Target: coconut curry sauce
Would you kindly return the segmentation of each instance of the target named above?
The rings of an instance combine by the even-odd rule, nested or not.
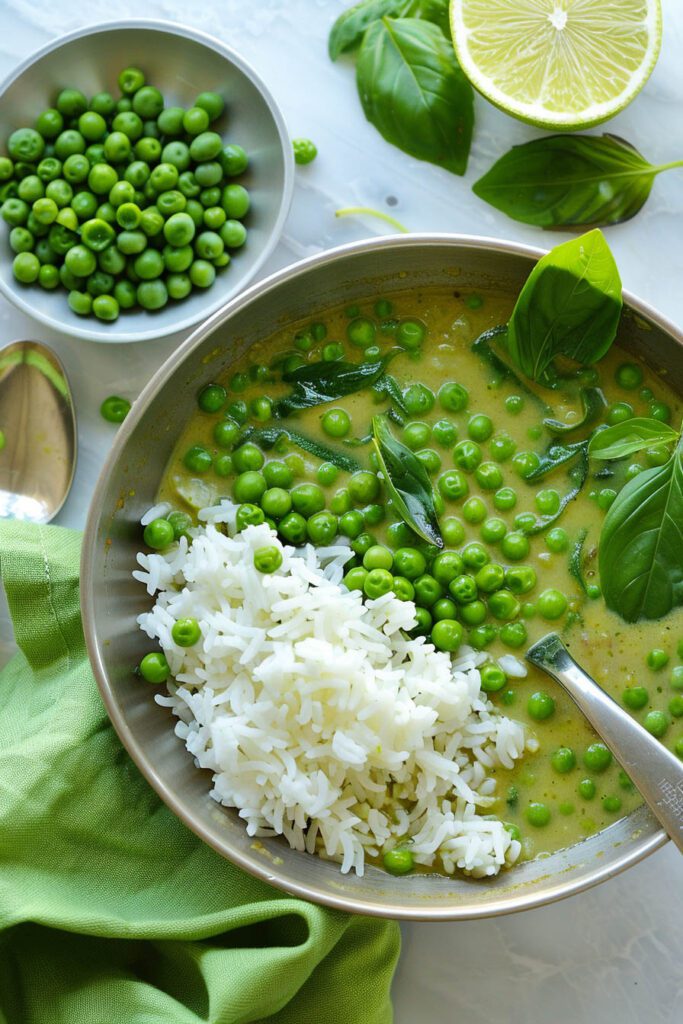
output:
[[[572,653],[605,689],[672,749],[683,748],[683,608],[660,620],[627,624],[606,608],[600,593],[596,556],[601,524],[612,501],[627,479],[663,457],[657,448],[617,462],[589,462],[584,484],[545,530],[529,533],[540,518],[550,519],[581,478],[581,456],[531,480],[550,444],[569,445],[588,437],[599,423],[613,423],[632,415],[681,421],[682,403],[656,374],[615,346],[597,366],[579,371],[564,392],[545,390],[500,373],[500,365],[471,350],[481,333],[506,321],[514,302],[509,296],[426,289],[325,312],[317,321],[293,324],[252,348],[213,392],[207,387],[164,475],[159,498],[190,514],[226,495],[259,510],[264,484],[237,480],[264,467],[268,489],[287,492],[305,482],[314,489],[294,507],[309,517],[323,504],[350,536],[359,568],[370,545],[384,544],[392,550],[411,548],[426,553],[428,577],[434,551],[400,521],[384,489],[335,466],[309,442],[322,444],[373,473],[378,466],[369,439],[373,416],[393,408],[392,434],[420,456],[434,482],[445,549],[461,552],[469,543],[477,543],[461,572],[489,588],[497,570],[478,576],[481,558],[502,568],[531,567],[537,582],[525,592],[531,576],[513,572],[496,592],[479,587],[473,602],[444,574],[436,589],[416,580],[409,558],[402,554],[391,569],[408,597],[414,588],[423,607],[421,628],[428,636],[439,618],[457,623],[436,633],[447,644],[460,636],[496,658],[509,653],[523,659],[526,648],[550,630],[558,630]],[[553,681],[530,665],[525,679],[490,677],[489,696],[505,713],[525,723],[540,745],[511,770],[498,769],[497,804],[489,810],[520,831],[525,858],[568,846],[614,822],[640,804],[639,794],[569,699]],[[386,370],[400,388],[399,404],[379,385],[274,420],[273,404],[293,390],[281,374],[311,362],[374,362],[399,347]],[[277,494],[268,499],[266,513],[294,538],[301,523],[291,518],[289,497]],[[543,421],[579,424],[583,415],[579,384],[598,402],[590,423],[558,436]],[[322,518],[308,528],[311,541],[324,544],[331,525]],[[233,447],[247,428],[255,428],[246,455],[238,458]],[[277,432],[290,428],[305,446]],[[362,583],[362,568],[352,579]]]

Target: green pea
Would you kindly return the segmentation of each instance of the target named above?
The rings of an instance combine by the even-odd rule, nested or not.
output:
[[[425,468],[430,476],[438,472],[441,467],[441,458],[435,450],[431,449],[424,449],[416,453],[418,458]]]
[[[535,499],[535,504],[540,514],[547,515],[553,515],[557,514],[560,508],[560,494],[554,489],[548,487],[537,492]]]
[[[376,568],[369,571],[364,581],[363,588],[365,594],[371,600],[379,598],[393,589],[393,575],[385,569],[380,568]]]
[[[265,521],[265,515],[260,506],[250,502],[241,503],[236,514],[236,527],[238,532],[243,530],[250,525],[259,525]]]
[[[327,411],[322,418],[322,427],[324,431],[329,437],[340,438],[344,437],[348,434],[351,427],[351,420],[347,412],[342,408],[334,408]]]
[[[440,525],[441,529],[441,533],[445,544],[452,547],[459,545],[464,540],[465,534],[465,530],[461,521],[456,517],[447,517],[441,521]]]
[[[232,457],[228,454],[223,454],[216,457],[213,467],[216,474],[220,477],[227,477],[232,475],[234,471],[234,467]]]
[[[467,427],[469,436],[474,442],[483,442],[489,439],[493,431],[493,424],[491,418],[484,414],[476,414],[469,418]]]
[[[636,686],[632,687],[628,687],[623,691],[622,698],[624,705],[631,710],[638,710],[644,707],[649,701],[649,695],[647,690],[641,686]]]
[[[535,452],[527,451],[517,453],[512,460],[512,466],[518,476],[523,479],[527,479],[540,467],[540,458]]]
[[[166,548],[175,538],[173,527],[166,519],[161,518],[157,518],[148,523],[144,530],[143,536],[144,542],[148,547],[158,550]]]
[[[441,385],[438,394],[438,398],[441,405],[444,410],[452,412],[458,412],[465,409],[469,400],[469,394],[466,388],[454,381],[450,381]]]
[[[351,476],[348,483],[348,487],[352,500],[358,504],[365,504],[373,501],[377,498],[380,488],[379,480],[375,474],[368,471],[358,471]]]
[[[241,503],[255,503],[260,501],[267,487],[264,476],[256,470],[247,470],[241,473],[235,465],[235,470],[239,472],[233,484],[233,494],[236,500]],[[233,465],[235,456],[233,454]]]
[[[461,574],[451,581],[448,587],[449,592],[458,604],[463,605],[478,599],[478,591],[475,579],[472,575],[466,574]]]
[[[482,455],[481,448],[473,440],[463,440],[456,445],[453,451],[453,461],[456,466],[465,471],[473,471],[479,466],[482,460]]]
[[[364,531],[364,520],[362,515],[359,511],[351,510],[342,514],[339,519],[339,531],[342,535],[352,539],[356,538]]]
[[[423,384],[419,383],[414,383],[403,389],[403,402],[408,415],[412,416],[423,415],[430,412],[433,408],[435,403],[435,397],[433,392]]]
[[[463,564],[470,569],[478,570],[488,562],[490,558],[485,548],[477,542],[472,542],[465,546],[461,553]]]
[[[545,827],[550,822],[551,814],[549,809],[545,803],[534,801],[528,804],[525,813],[525,817],[529,824],[535,827]]]
[[[26,284],[31,284],[37,280],[40,272],[40,263],[37,257],[31,252],[25,251],[19,253],[15,256],[12,264],[14,277],[21,283]]]
[[[516,505],[517,497],[513,489],[509,487],[502,487],[493,495],[493,503],[495,508],[500,511],[507,511],[511,509]]]
[[[567,609],[568,601],[565,595],[557,589],[549,588],[541,593],[537,600],[537,606],[539,614],[544,618],[552,621],[561,617]]]
[[[594,798],[596,793],[596,786],[592,779],[587,778],[580,781],[577,787],[577,790],[580,796],[585,800],[590,800]]]
[[[487,616],[487,608],[483,601],[477,599],[463,605],[460,610],[460,617],[463,623],[468,626],[477,626],[483,623]]]
[[[349,341],[353,344],[364,349],[374,344],[376,333],[376,328],[373,321],[364,317],[357,317],[348,324],[346,333]]]
[[[663,737],[668,729],[669,723],[668,717],[663,711],[653,710],[646,715],[643,721],[644,726],[650,734],[657,738]]]
[[[655,671],[659,671],[667,665],[669,661],[669,656],[667,652],[662,649],[654,648],[648,652],[646,659],[648,667]]]
[[[364,591],[364,584],[368,574],[367,570],[361,567],[356,567],[349,570],[345,575],[342,581],[343,585],[350,591],[356,590],[362,592]]]
[[[393,563],[393,556],[391,551],[386,547],[382,545],[374,545],[366,551],[363,557],[363,567],[369,570],[376,569],[380,569],[391,570]]]
[[[437,650],[451,653],[458,649],[462,642],[463,638],[463,627],[457,620],[451,619],[442,619],[434,623],[431,633],[431,639]]]
[[[501,550],[503,555],[511,561],[520,561],[528,556],[529,550],[529,541],[523,533],[513,531],[505,535],[501,541]]]
[[[440,475],[437,481],[438,490],[442,497],[448,500],[457,500],[465,496],[469,490],[469,486],[467,480],[461,471],[455,469],[446,471]]]
[[[583,763],[590,771],[599,772],[605,771],[610,765],[612,761],[612,755],[609,749],[603,743],[597,742],[588,746],[583,756]]]
[[[454,579],[463,573],[463,560],[457,552],[453,551],[442,551],[435,557],[431,567],[431,572],[435,579],[442,585],[447,586]]]
[[[187,648],[195,645],[199,640],[201,636],[201,632],[199,624],[195,618],[181,618],[176,621],[173,626],[171,632],[173,641],[180,647]]]
[[[486,693],[497,692],[503,688],[507,683],[507,677],[505,673],[499,666],[494,663],[486,663],[480,667],[480,689]]]
[[[615,425],[624,422],[633,417],[634,413],[633,407],[629,403],[623,402],[616,402],[609,407],[605,418],[608,425]]]
[[[551,757],[551,764],[554,770],[560,774],[566,774],[573,770],[576,765],[576,756],[574,752],[571,748],[563,746],[554,751]]]
[[[278,527],[278,531],[283,538],[296,546],[303,544],[307,538],[307,529],[306,520],[298,513],[294,512],[290,512],[280,520]]]
[[[68,302],[70,309],[77,314],[82,316],[89,315],[92,309],[92,297],[88,294],[74,289],[69,291]]]
[[[415,548],[408,547],[404,548],[400,548],[394,552],[393,561],[393,567],[395,573],[412,581],[423,575],[425,572],[427,563],[423,554]]]
[[[683,697],[677,695],[670,700],[668,704],[668,710],[670,715],[675,718],[683,717]]]
[[[683,688],[683,666],[680,665],[673,668],[670,678],[670,682],[673,689],[681,691]],[[680,649],[678,650],[679,656],[681,656]],[[679,648],[681,646],[679,642]]]
[[[444,619],[455,619],[457,615],[457,607],[454,601],[449,598],[444,597],[436,601],[431,608],[431,614],[434,622]],[[414,595],[414,587],[413,589],[413,597]]]
[[[291,492],[292,501],[295,510],[308,519],[315,514],[323,510],[325,506],[325,495],[321,488],[315,484],[309,483],[303,483],[296,486]]]
[[[508,396],[505,400],[505,410],[512,415],[518,415],[524,407],[524,400],[522,396],[516,394]]]
[[[320,465],[317,470],[316,475],[318,482],[323,486],[327,487],[332,485],[337,479],[339,474],[339,470],[337,466],[330,462],[325,462]]]
[[[659,401],[653,401],[649,407],[649,416],[662,422],[668,423],[671,418],[671,409],[666,403]]]
[[[10,246],[15,253],[25,252],[29,252],[34,248],[35,242],[34,236],[26,229],[22,227],[15,227],[10,232],[9,238]]]
[[[50,264],[42,264],[39,273],[38,282],[40,286],[47,290],[52,290],[58,287],[60,283],[59,271],[57,267]]]
[[[473,496],[464,503],[462,510],[462,515],[466,522],[475,524],[480,523],[486,518],[487,512],[486,506],[482,499],[477,496]]]
[[[677,740],[674,746],[674,752],[678,758],[683,759],[683,735],[677,739]]]
[[[545,542],[548,549],[554,553],[560,553],[566,551],[569,543],[569,539],[565,530],[560,527],[554,527],[545,534]]]
[[[383,866],[388,873],[399,876],[407,874],[414,869],[414,857],[411,851],[407,849],[396,848],[383,854]]]
[[[507,525],[501,518],[492,517],[483,523],[480,531],[482,539],[488,543],[498,543],[504,538],[507,532]]]
[[[420,422],[409,423],[404,429],[403,440],[406,446],[414,451],[425,447],[429,441],[431,430],[428,424]]]
[[[489,449],[491,457],[494,461],[503,462],[510,458],[514,453],[516,449],[516,442],[506,433],[500,433],[493,436],[490,442]]]
[[[477,481],[482,489],[487,490],[495,490],[501,487],[503,480],[500,468],[494,462],[483,462],[475,469],[474,474]]]
[[[621,810],[622,802],[618,796],[611,796],[607,795],[602,798],[602,805],[605,811],[612,813],[616,813]]]
[[[507,646],[516,649],[526,644],[528,637],[527,630],[523,623],[519,622],[508,622],[500,628],[499,635],[501,642]]]
[[[542,721],[547,719],[553,715],[555,711],[555,702],[553,698],[544,691],[538,691],[531,695],[527,702],[527,711],[530,717],[536,721]]]
[[[292,500],[289,492],[283,488],[279,487],[268,487],[261,496],[260,503],[265,515],[275,519],[280,519],[290,512],[292,505]]]
[[[443,586],[430,574],[423,574],[414,581],[415,597],[415,603],[420,606],[425,607],[430,607],[444,595]]]
[[[170,673],[170,669],[167,661],[163,653],[157,652],[150,652],[142,658],[139,667],[139,672],[144,680],[153,684],[157,685],[166,681]]]
[[[633,390],[641,386],[643,379],[643,373],[640,367],[633,363],[626,362],[619,365],[615,373],[615,379],[617,384],[622,388],[626,390]]]
[[[280,549],[274,545],[259,548],[254,551],[253,560],[254,566],[258,572],[265,574],[271,574],[276,571],[281,567],[283,560],[282,554]]]

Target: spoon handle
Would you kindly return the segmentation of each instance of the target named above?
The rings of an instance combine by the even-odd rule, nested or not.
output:
[[[620,762],[673,842],[683,853],[683,762],[670,752],[603,691],[601,687],[575,662],[557,634],[552,632],[533,645],[527,653],[527,659],[561,684]]]

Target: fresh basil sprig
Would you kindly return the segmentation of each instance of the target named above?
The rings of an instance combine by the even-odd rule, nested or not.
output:
[[[395,353],[391,352],[379,360],[367,363],[353,363],[341,361],[321,361],[304,365],[282,376],[283,381],[292,385],[292,392],[275,402],[273,412],[276,417],[282,418],[293,412],[336,400],[363,389],[381,383],[387,365]]]
[[[667,169],[683,166],[683,160],[658,166],[650,164],[629,142],[607,133],[601,136],[579,135],[553,135],[515,146],[496,162],[472,187],[476,195],[514,220],[548,229],[605,226],[628,220],[640,210],[648,198],[656,175]]]
[[[386,140],[417,159],[428,161],[459,175],[465,174],[471,141],[474,119],[472,87],[459,66],[451,43],[435,24],[415,18],[392,19],[386,17],[372,23],[365,33],[357,58],[356,73],[358,92],[366,118],[375,126]]]
[[[608,351],[615,337],[622,308],[621,283],[617,266],[602,233],[597,229],[557,246],[539,260],[524,284],[509,321],[506,342],[507,351],[513,362],[527,377],[549,387],[558,385],[552,362],[559,356],[567,357],[585,365],[595,363]]]
[[[449,12],[449,0],[364,0],[343,12],[335,21],[328,38],[328,50],[330,58],[334,61],[343,53],[350,52],[358,48],[367,29],[374,21],[386,16],[396,18],[420,18],[438,25],[446,37],[450,39]]]
[[[643,471],[627,483],[608,511],[601,533],[599,553],[599,566],[602,589],[606,605],[628,622],[644,619],[659,619],[683,602],[683,438],[666,464]]]
[[[426,541],[440,548],[445,545],[440,532],[431,483],[427,470],[414,453],[394,437],[385,418],[376,415],[372,420],[374,444],[385,487],[396,511],[413,530]]]
[[[611,460],[620,459],[654,445],[662,444],[671,445],[678,439],[678,432],[663,422],[652,418],[634,417],[624,422],[608,427],[595,433],[590,440],[588,452],[591,457],[596,459]]]

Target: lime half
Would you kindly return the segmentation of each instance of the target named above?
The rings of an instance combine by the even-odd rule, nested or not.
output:
[[[586,128],[614,116],[636,97],[652,72],[659,53],[662,32],[660,0],[476,0],[451,0],[451,25],[456,54],[464,72],[478,91],[507,113],[538,126],[559,130]]]

